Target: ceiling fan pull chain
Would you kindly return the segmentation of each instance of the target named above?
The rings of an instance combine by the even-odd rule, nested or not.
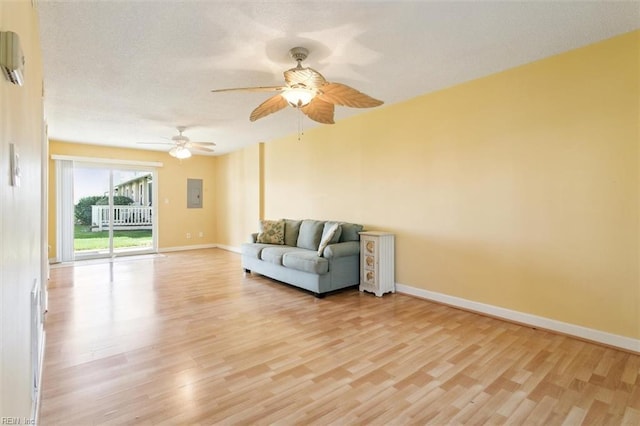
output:
[[[302,111],[299,109],[297,109],[299,113],[298,114],[298,139],[299,143],[301,141],[301,137],[304,136],[303,121],[304,116],[303,115]]]

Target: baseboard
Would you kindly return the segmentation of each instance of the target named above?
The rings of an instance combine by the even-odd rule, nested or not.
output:
[[[217,244],[217,247],[221,249],[239,254],[241,254],[241,248],[239,247],[232,246],[221,244]]]
[[[640,340],[601,331],[530,314],[511,310],[444,294],[397,283],[396,288],[397,292],[452,306],[466,310],[499,318],[518,323],[567,335],[640,354]]]
[[[168,247],[160,248],[159,247],[158,252],[164,252],[181,251],[201,249],[214,248],[218,247],[218,245],[216,244],[200,244],[198,245],[179,246],[173,247]]]
[[[202,249],[213,248],[220,248],[226,250],[235,252],[240,253],[240,248],[236,248],[236,247],[217,244],[204,244],[184,246],[180,246],[159,248],[157,251],[158,253],[178,251],[182,251]],[[64,264],[58,261],[57,258],[49,258],[49,262],[50,266]],[[64,262],[70,265],[74,265],[74,260],[69,262]]]
[[[203,245],[197,245],[177,247],[170,247],[164,248],[157,250],[160,252],[181,251],[190,250],[210,248],[219,248],[228,251],[236,253],[241,254],[241,248],[222,244],[207,244]]]

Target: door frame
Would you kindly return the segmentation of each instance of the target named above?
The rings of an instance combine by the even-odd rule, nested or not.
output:
[[[159,222],[158,205],[154,200],[158,200],[158,169],[163,167],[163,163],[125,160],[120,160],[62,155],[52,155],[51,159],[56,160],[56,170],[60,165],[59,161],[71,161],[74,166],[88,165],[110,169],[110,201],[113,196],[113,170],[133,170],[148,171],[152,173],[152,193],[152,247],[145,250],[138,250],[132,253],[114,253],[112,246],[112,238],[110,240],[109,257],[154,253],[158,253],[158,226]],[[73,244],[73,235],[63,235],[63,232],[73,232],[73,226],[59,226],[66,221],[73,221],[73,208],[64,205],[70,200],[73,206],[73,198],[63,194],[63,184],[60,180],[65,178],[62,173],[57,173],[58,178],[56,182],[56,212],[58,216],[56,231],[56,262],[74,261],[76,257],[72,246],[71,249],[71,258],[69,258],[69,248],[66,246],[67,258],[61,257],[64,252],[63,244]],[[81,259],[105,258],[105,255],[85,255]],[[110,237],[112,237],[112,228],[110,225]],[[70,180],[73,181],[73,173]]]

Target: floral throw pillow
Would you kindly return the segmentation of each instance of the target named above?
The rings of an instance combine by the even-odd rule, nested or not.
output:
[[[261,220],[259,233],[257,237],[257,243],[275,244],[284,245],[284,236],[285,224],[284,220]]]

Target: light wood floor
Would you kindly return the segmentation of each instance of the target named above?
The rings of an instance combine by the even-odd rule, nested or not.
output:
[[[170,253],[162,257],[94,263],[52,269],[51,276],[41,419],[41,425],[140,424],[385,424],[522,424],[561,425],[640,424],[640,356],[497,320],[399,294],[377,297],[351,290],[318,299],[304,292],[255,275],[244,275],[237,254],[215,249]]]

